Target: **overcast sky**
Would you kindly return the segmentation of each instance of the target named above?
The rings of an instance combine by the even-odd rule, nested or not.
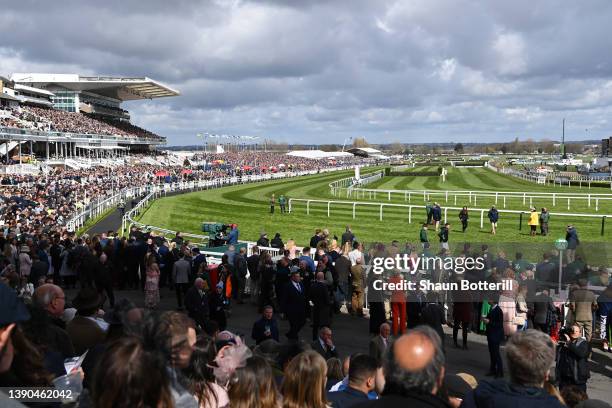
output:
[[[612,2],[608,0],[556,1],[549,0],[477,1],[461,0],[229,1],[175,0],[35,1],[19,0],[4,4],[0,20],[0,74],[8,75],[14,72],[40,72],[148,76],[181,91],[181,97],[126,103],[134,122],[167,137],[170,145],[197,144],[197,132],[249,135],[292,143],[342,143],[346,137],[364,136],[371,142],[500,141],[518,138],[560,139],[562,118],[566,117],[566,137],[573,140],[602,138],[612,134]]]

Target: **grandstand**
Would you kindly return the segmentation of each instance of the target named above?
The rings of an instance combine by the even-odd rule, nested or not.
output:
[[[0,93],[2,101],[0,108],[0,149],[3,153],[0,162],[7,164],[21,163],[41,159],[53,164],[65,164],[66,160],[96,160],[125,156],[129,151],[136,152],[150,151],[156,146],[165,144],[165,138],[130,123],[130,113],[120,106],[125,101],[177,96],[179,92],[149,78],[85,76],[73,74],[53,74],[15,73],[9,79],[0,78]]]

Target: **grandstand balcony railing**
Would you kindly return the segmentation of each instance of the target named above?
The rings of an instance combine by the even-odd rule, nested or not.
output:
[[[162,137],[158,138],[149,138],[134,136],[106,135],[100,134],[90,134],[66,132],[46,131],[31,129],[8,127],[0,127],[0,140],[29,140],[41,142],[89,142],[104,141],[138,145],[165,144],[166,139]]]

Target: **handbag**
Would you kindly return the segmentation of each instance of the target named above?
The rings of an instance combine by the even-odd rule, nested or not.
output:
[[[513,319],[512,324],[514,325],[521,326],[525,325],[526,319],[525,317],[521,316],[514,316]]]

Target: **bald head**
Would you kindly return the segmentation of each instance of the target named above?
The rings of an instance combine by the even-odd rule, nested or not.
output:
[[[59,286],[52,284],[43,284],[37,288],[34,292],[32,299],[33,304],[47,311],[51,316],[59,318],[64,313],[65,299],[65,295],[63,291]]]
[[[396,340],[393,345],[388,351],[386,374],[385,394],[406,395],[413,392],[435,394],[443,381],[445,357],[441,347],[441,341],[437,333],[431,328],[427,326],[418,326]]]
[[[430,363],[435,353],[435,347],[427,337],[420,333],[409,333],[396,340],[393,346],[395,358],[398,365],[401,368],[408,371],[421,371],[426,365]]]

